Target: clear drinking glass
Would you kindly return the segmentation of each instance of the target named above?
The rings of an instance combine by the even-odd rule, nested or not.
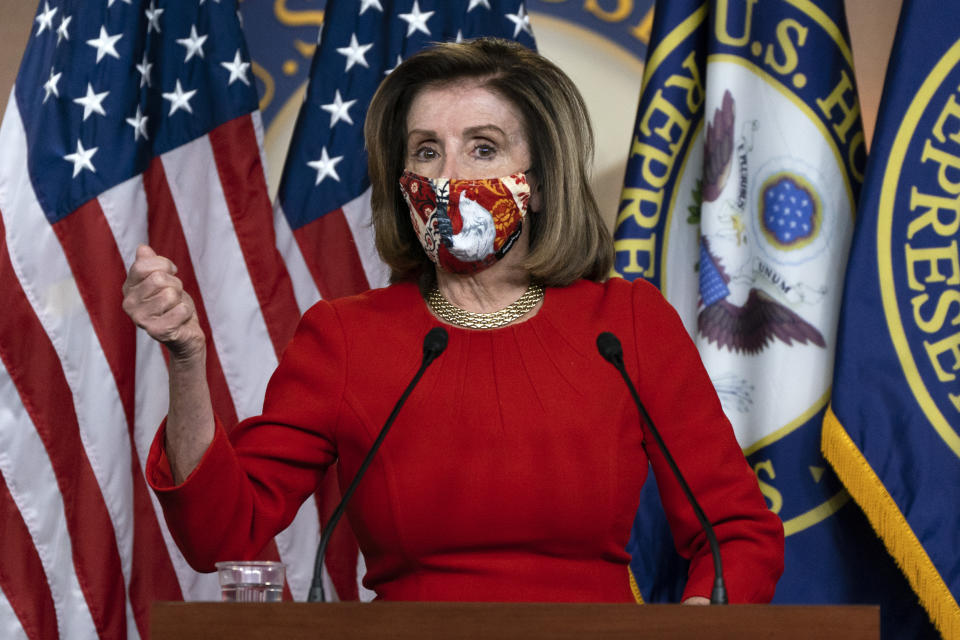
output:
[[[230,561],[216,563],[221,591],[221,600],[227,602],[281,602],[285,573],[285,566],[282,562],[259,561]]]

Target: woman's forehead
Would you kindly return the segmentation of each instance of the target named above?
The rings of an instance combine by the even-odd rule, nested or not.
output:
[[[480,79],[471,78],[455,80],[449,83],[430,85],[422,89],[415,95],[407,115],[407,132],[416,130],[435,131],[459,131],[480,126],[494,125],[505,131],[522,130],[522,120],[519,111],[513,103],[499,93],[491,89]]]

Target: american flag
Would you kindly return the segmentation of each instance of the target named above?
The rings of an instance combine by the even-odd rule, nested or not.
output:
[[[472,0],[456,3],[366,0],[328,3],[324,30],[275,213],[268,199],[262,156],[262,130],[252,72],[233,0],[42,0],[0,130],[0,283],[5,305],[0,328],[0,638],[118,638],[147,636],[147,613],[152,600],[219,599],[215,576],[194,573],[174,546],[142,472],[147,449],[168,404],[163,350],[130,322],[121,309],[121,286],[138,244],[146,243],[173,260],[196,305],[208,339],[208,376],[215,409],[227,425],[259,412],[266,382],[301,313],[321,296],[341,295],[385,283],[386,273],[373,252],[361,131],[366,105],[381,77],[401,59],[433,41],[495,34],[533,44],[528,17],[521,1]],[[289,591],[300,600],[307,591],[318,534],[318,504],[308,500],[295,522],[263,554],[287,563]],[[332,500],[329,487],[317,497],[324,505]]]
[[[516,0],[328,0],[319,45],[313,61],[305,104],[301,109],[286,161],[277,201],[277,240],[288,267],[300,307],[305,310],[318,299],[348,295],[387,284],[389,272],[376,254],[371,226],[367,161],[363,138],[363,124],[369,102],[381,80],[406,57],[435,42],[493,36],[516,40],[531,48],[536,48],[524,1]],[[358,555],[350,530],[341,523],[327,550],[326,569],[340,599],[357,599]],[[332,513],[339,495],[335,486],[325,486],[318,496],[322,516]],[[325,482],[335,483],[332,472]]]
[[[173,544],[145,481],[141,464],[168,403],[163,350],[135,327],[121,310],[121,286],[138,244],[146,242],[176,262],[209,337],[209,375],[216,412],[229,424],[259,411],[265,384],[296,324],[299,309],[287,271],[274,242],[274,225],[260,150],[261,127],[250,64],[233,0],[42,0],[0,132],[0,279],[4,308],[0,328],[0,638],[121,638],[146,636],[151,600],[218,599],[217,576],[194,574]],[[293,527],[264,552],[291,565],[290,588],[295,596],[305,594],[318,526],[316,505],[310,500]]]

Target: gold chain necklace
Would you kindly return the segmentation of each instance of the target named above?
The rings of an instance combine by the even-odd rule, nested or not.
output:
[[[471,312],[461,309],[450,303],[435,286],[429,293],[426,302],[435,315],[449,324],[461,327],[475,329],[489,329],[500,328],[521,317],[539,304],[544,299],[544,288],[538,284],[531,283],[521,297],[503,309],[490,313],[483,313]]]

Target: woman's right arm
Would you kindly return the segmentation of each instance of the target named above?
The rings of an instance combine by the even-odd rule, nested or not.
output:
[[[123,287],[123,308],[135,323],[166,348],[169,354],[169,405],[166,429],[165,447],[175,484],[182,483],[198,464],[214,437],[215,421],[206,379],[206,342],[193,301],[176,275],[176,266],[168,259],[157,255],[149,246],[140,245]]]

